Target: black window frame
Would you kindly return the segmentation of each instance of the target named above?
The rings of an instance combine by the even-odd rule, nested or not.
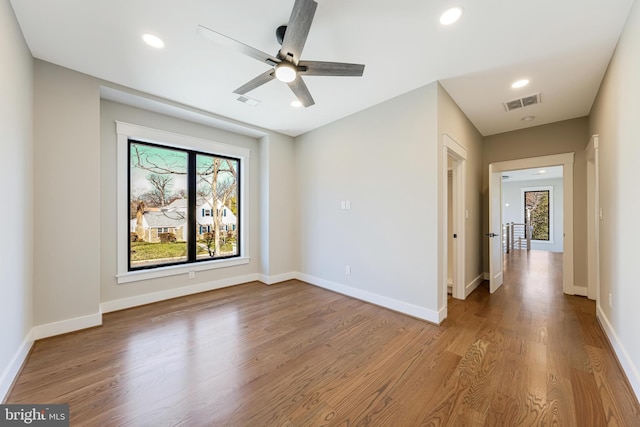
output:
[[[551,201],[551,191],[548,189],[534,189],[530,190],[523,190],[523,201],[525,217],[523,222],[529,226],[534,227],[529,222],[527,216],[527,193],[546,193],[547,203],[546,221],[547,225],[547,239],[537,239],[531,236],[531,240],[534,240],[540,242],[552,242],[551,217],[552,213],[551,208],[552,199]]]
[[[242,227],[240,223],[242,204],[241,189],[242,179],[242,158],[170,145],[144,141],[129,137],[127,141],[127,205],[131,206],[131,144],[136,144],[173,150],[187,153],[187,196],[188,200],[186,233],[187,257],[185,261],[161,263],[150,265],[137,266],[131,267],[131,240],[128,234],[127,239],[127,272],[133,272],[147,270],[152,270],[165,267],[195,264],[237,258],[242,258]],[[236,253],[231,255],[197,259],[197,204],[197,184],[196,159],[198,155],[206,156],[235,161],[237,166],[236,202],[237,220],[235,228],[236,234]],[[210,217],[214,216],[212,207]],[[128,230],[130,234],[130,226]]]

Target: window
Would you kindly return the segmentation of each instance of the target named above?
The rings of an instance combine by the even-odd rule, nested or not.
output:
[[[538,187],[536,188],[522,188],[523,202],[524,223],[530,225],[532,229],[532,240],[552,243],[552,212],[551,207],[553,194],[552,187]]]
[[[240,177],[239,159],[207,154],[129,139],[129,198],[131,230],[129,249],[129,270],[239,256],[238,238],[239,232],[222,234],[221,231],[227,231],[228,223],[223,223],[227,205],[239,207],[237,190]],[[202,210],[210,225],[197,223],[195,214]],[[201,206],[218,206],[223,208],[208,209]],[[202,225],[207,225],[207,232],[202,232]],[[154,229],[158,232],[154,233],[147,229]]]
[[[245,168],[249,154],[249,149],[174,134],[118,122],[118,192],[119,196],[118,237],[118,282],[123,283],[151,278],[247,263],[249,258],[242,252],[247,244],[245,213],[248,204],[244,202],[249,186],[244,182],[247,172]]]

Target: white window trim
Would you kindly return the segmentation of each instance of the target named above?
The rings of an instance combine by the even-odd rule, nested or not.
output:
[[[249,172],[250,149],[222,143],[150,128],[118,121],[116,121],[117,145],[117,258],[118,271],[116,276],[118,284],[121,284],[188,273],[192,271],[202,271],[246,264],[250,262],[249,251],[249,219],[248,214],[250,210],[249,201]],[[238,221],[242,230],[240,244],[241,252],[239,257],[207,261],[171,266],[165,266],[147,270],[128,271],[128,244],[130,225],[129,219],[128,192],[128,163],[129,139],[158,144],[166,146],[198,151],[203,153],[233,157],[239,159],[241,174],[239,190],[239,196],[242,206]]]
[[[522,222],[526,224],[525,210],[524,205],[524,198],[525,192],[536,191],[549,191],[549,240],[535,240],[533,239],[530,241],[542,244],[554,244],[554,199],[553,186],[536,186],[534,187],[522,187],[521,190],[520,203],[520,207]]]

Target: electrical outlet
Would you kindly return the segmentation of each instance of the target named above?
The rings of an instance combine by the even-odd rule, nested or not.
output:
[[[190,279],[194,279],[195,277],[195,271],[189,271],[188,274],[188,278]]]
[[[345,274],[347,275],[351,275],[351,269],[350,265],[346,265],[345,268]]]
[[[610,293],[608,294],[609,300],[609,306],[611,310],[612,308],[612,294]]]

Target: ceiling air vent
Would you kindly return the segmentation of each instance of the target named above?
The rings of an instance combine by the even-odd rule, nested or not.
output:
[[[242,95],[238,97],[237,100],[248,105],[253,106],[257,106],[260,102],[259,100],[243,95]]]
[[[505,102],[503,104],[506,111],[511,111],[520,108],[540,103],[541,101],[541,93],[536,93],[525,97]]]

